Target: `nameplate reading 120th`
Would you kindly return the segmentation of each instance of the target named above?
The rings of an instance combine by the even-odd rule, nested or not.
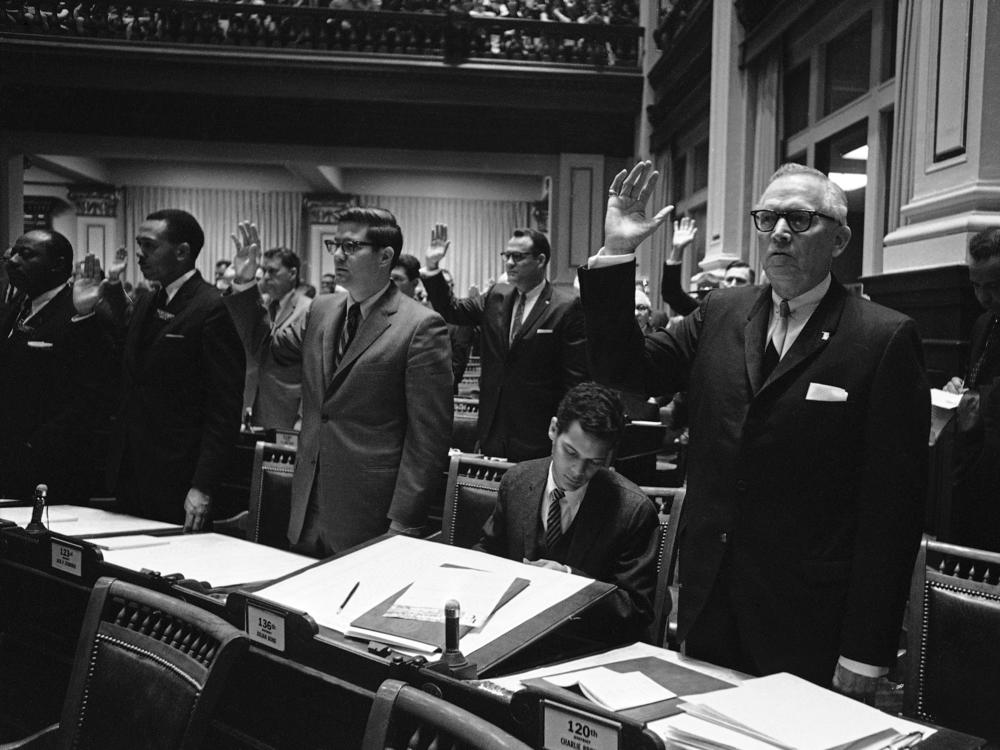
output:
[[[285,648],[285,620],[284,616],[263,608],[248,603],[246,609],[246,630],[251,640],[261,643],[273,649],[284,652]]]
[[[580,710],[567,707],[547,700],[543,700],[543,746],[545,750],[619,750],[621,724]]]
[[[82,577],[82,548],[74,545],[59,541],[51,541],[51,567],[56,570],[71,574],[78,577]]]

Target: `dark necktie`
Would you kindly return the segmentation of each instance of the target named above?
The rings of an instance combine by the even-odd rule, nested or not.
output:
[[[998,337],[1000,337],[1000,323],[998,323],[998,318],[994,315],[989,331],[985,340],[981,354],[970,370],[969,375],[965,382],[966,388],[974,388],[978,385],[977,381],[987,358],[992,350],[996,345]]]
[[[355,303],[350,306],[348,311],[346,320],[342,328],[337,351],[337,363],[339,364],[354,338],[357,332],[360,318],[360,303]]]
[[[514,343],[513,342],[519,333],[523,324],[524,311],[525,307],[525,296],[522,292],[517,292],[518,298],[518,302],[515,311],[510,336],[510,343]]]
[[[779,308],[779,321],[765,351],[762,367],[763,378],[766,380],[777,365],[780,360],[788,330],[788,319],[790,315],[790,309],[787,300],[781,300]]]
[[[547,520],[545,536],[545,545],[546,549],[550,554],[558,543],[562,535],[561,520],[561,501],[566,492],[557,487],[550,492],[550,502],[547,516]]]
[[[26,296],[23,302],[16,320],[16,327],[19,331],[24,332],[30,330],[25,321],[32,315],[32,299]]]
[[[270,321],[272,325],[275,323],[277,318],[280,304],[277,300],[274,300],[269,303],[268,308],[268,312],[270,317]]]

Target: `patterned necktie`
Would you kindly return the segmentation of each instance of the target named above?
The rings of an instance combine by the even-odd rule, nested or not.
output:
[[[983,345],[983,349],[979,357],[970,370],[969,375],[965,382],[966,388],[974,388],[978,385],[977,381],[984,364],[992,349],[996,345],[998,336],[1000,338],[1000,323],[998,323],[998,318],[994,315],[989,331]]]
[[[350,306],[345,323],[342,328],[337,353],[337,363],[339,364],[354,338],[357,332],[360,318],[360,303],[355,303]]]
[[[781,300],[779,307],[779,320],[766,349],[762,366],[763,376],[765,381],[780,360],[788,330],[788,319],[790,315],[790,309],[787,300]]]
[[[522,293],[518,291],[518,302],[515,311],[511,330],[509,343],[512,344],[519,333],[523,324],[523,320],[526,296]]]
[[[561,501],[565,495],[564,491],[557,487],[551,491],[549,498],[550,500],[548,511],[545,536],[545,545],[548,552],[552,552],[562,536],[562,516]]]
[[[21,309],[16,319],[16,328],[23,333],[31,329],[26,324],[26,320],[32,315],[32,299],[26,296],[22,304]]]

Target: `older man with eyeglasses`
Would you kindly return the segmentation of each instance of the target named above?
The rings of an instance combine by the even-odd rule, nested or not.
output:
[[[577,295],[556,288],[545,279],[552,254],[546,235],[533,229],[516,229],[501,255],[507,276],[507,283],[496,283],[479,296],[459,299],[453,296],[438,267],[450,247],[446,225],[436,225],[426,254],[423,281],[430,303],[450,324],[479,326],[482,363],[478,425],[479,448],[483,453],[517,462],[547,456],[551,450],[547,424],[567,390],[586,379],[587,371],[583,315]]]
[[[747,286],[714,292],[675,329],[642,337],[631,309],[635,248],[670,215],[670,206],[647,218],[644,209],[659,176],[647,161],[615,177],[608,200],[605,246],[580,273],[588,336],[600,378],[614,385],[657,391],[688,390],[691,414],[687,497],[679,527],[680,560],[679,637],[689,655],[758,675],[785,670],[853,695],[869,698],[895,658],[904,604],[922,526],[930,400],[916,327],[912,319],[847,293],[831,274],[832,260],[846,249],[850,236],[845,193],[819,171],[799,165],[783,165],[773,176],[752,213],[770,286],[761,289]]]
[[[349,208],[339,216],[335,236],[324,244],[333,255],[337,284],[347,291],[318,296],[305,314],[293,324],[270,332],[270,351],[277,362],[300,364],[302,373],[302,421],[293,481],[288,537],[293,550],[322,558],[386,533],[419,534],[425,524],[428,506],[438,488],[447,460],[452,424],[452,370],[447,330],[440,316],[399,292],[389,275],[402,247],[402,232],[393,215],[382,208]],[[236,254],[237,282],[250,283],[258,264],[259,245],[251,243]],[[260,305],[256,286],[236,295],[230,306],[234,315],[252,315]]]

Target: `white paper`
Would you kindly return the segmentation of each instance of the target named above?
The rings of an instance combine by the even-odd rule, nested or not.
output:
[[[464,653],[469,654],[494,641],[555,604],[585,588],[592,579],[524,564],[476,551],[399,535],[394,536],[314,567],[288,579],[258,591],[253,595],[280,605],[309,613],[318,624],[345,633],[351,622],[431,570],[445,564],[490,571],[529,581],[530,585],[492,615],[484,626],[463,636],[460,645]],[[358,589],[342,612],[336,611],[355,582],[359,582]]]
[[[170,540],[167,545],[104,551],[104,561],[136,571],[144,569],[153,570],[165,575],[180,573],[186,578],[209,582],[213,588],[260,581],[268,581],[288,574],[314,563],[314,559],[215,533],[178,535],[161,538]]]
[[[787,673],[779,674],[748,680],[738,687],[687,697],[681,707],[699,718],[727,719],[730,727],[742,727],[759,738],[768,738],[772,744],[797,750],[825,750],[839,747],[889,729],[904,733],[923,728]]]
[[[168,545],[172,537],[166,536],[159,537],[141,534],[132,535],[113,537],[84,538],[84,541],[91,543],[103,550],[117,550]]]
[[[676,694],[656,682],[639,671],[625,672],[618,672],[602,666],[576,673],[576,682],[585,696],[596,703],[613,711],[619,711],[675,698]]]
[[[931,402],[933,406],[949,410],[957,408],[963,394],[956,394],[945,391],[941,389],[931,388]]]
[[[181,530],[179,525],[141,518],[125,514],[115,513],[91,507],[67,505],[53,505],[46,507],[42,515],[42,522],[52,531],[69,536],[87,537],[99,534],[111,534],[116,535],[165,530]],[[30,521],[32,507],[0,507],[0,517],[24,527]]]
[[[384,615],[388,617],[437,622],[444,622],[444,607],[448,600],[457,600],[460,605],[459,624],[475,628],[484,624],[514,581],[512,576],[477,570],[444,566],[436,568],[417,579],[396,601]]]

